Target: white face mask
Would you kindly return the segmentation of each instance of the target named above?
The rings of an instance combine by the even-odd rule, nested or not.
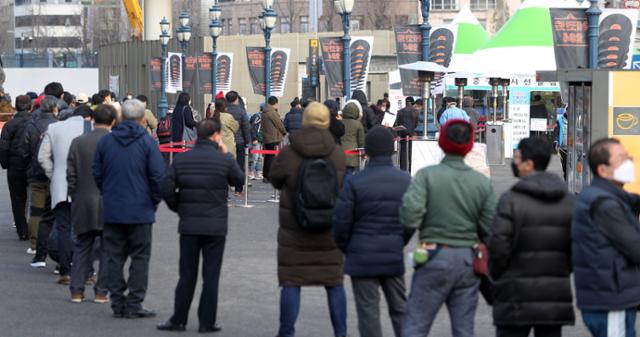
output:
[[[635,181],[635,166],[633,161],[627,159],[614,171],[613,176],[614,180],[620,183],[626,184],[631,183]]]

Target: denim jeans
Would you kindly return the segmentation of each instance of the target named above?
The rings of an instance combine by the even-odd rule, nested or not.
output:
[[[279,337],[291,337],[295,336],[295,325],[300,307],[300,287],[282,287],[281,291],[280,306],[280,326],[278,334]],[[340,337],[347,335],[347,329],[346,325],[347,317],[347,307],[345,290],[343,286],[325,287],[327,294],[330,314],[335,336]]]
[[[582,317],[585,325],[592,335],[594,337],[636,337],[635,326],[637,311],[635,308],[624,311],[582,311]]]
[[[262,155],[258,154],[250,154],[249,159],[250,157],[249,166],[249,172],[262,172],[263,168],[263,160]],[[262,148],[262,144],[258,143],[258,144],[253,145],[252,149],[255,150],[261,150]]]
[[[416,269],[413,278],[411,289],[407,304],[402,333],[402,337],[424,337],[428,335],[436,316],[442,305],[446,304],[449,312],[453,337],[473,337],[475,313],[478,301],[478,291],[480,280],[474,273],[472,268],[473,254],[471,248],[443,248],[424,265]]]

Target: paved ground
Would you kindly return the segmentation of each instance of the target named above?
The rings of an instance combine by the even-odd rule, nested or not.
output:
[[[30,256],[25,255],[26,245],[18,241],[13,228],[5,176],[3,171],[0,175],[0,269],[0,336],[6,337],[109,336],[154,336],[171,335],[155,331],[155,324],[168,318],[172,312],[174,287],[177,281],[178,237],[176,231],[177,217],[164,206],[160,207],[154,227],[149,288],[145,305],[159,313],[158,319],[126,320],[111,318],[109,306],[90,303],[74,304],[69,302],[68,288],[55,284],[56,277],[52,273],[54,264],[49,264],[45,270],[29,268]],[[231,207],[230,229],[222,272],[219,319],[225,330],[216,336],[253,337],[273,337],[277,332],[279,295],[276,274],[276,246],[277,216],[276,205],[264,201],[271,198],[272,190],[261,183],[256,183],[252,193],[254,208]],[[297,326],[299,337],[330,337],[332,333],[324,291],[320,288],[304,288],[302,298],[302,307]],[[481,299],[476,318],[476,336],[483,337],[494,336],[490,309]],[[499,194],[513,183],[508,166],[494,168],[494,184]],[[441,337],[450,336],[447,313],[443,308],[430,336]],[[348,327],[351,336],[358,336],[356,316],[350,287],[347,283],[349,298]],[[197,336],[196,301],[192,308],[187,335]],[[565,328],[565,336],[587,336],[581,321],[576,328]],[[382,317],[386,336],[393,335],[386,315]],[[243,202],[234,199],[234,205],[239,206]],[[93,293],[87,290],[87,295],[91,300]],[[560,165],[556,162],[553,167],[558,170]]]

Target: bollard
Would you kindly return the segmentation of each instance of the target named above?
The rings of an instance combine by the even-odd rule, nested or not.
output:
[[[363,162],[362,154],[358,148],[358,172],[362,170],[362,164],[363,166],[362,160]]]
[[[246,208],[250,208],[254,207],[253,205],[249,205],[248,201],[249,183],[248,173],[249,171],[249,155],[250,151],[248,147],[245,147],[244,156],[245,156],[244,167],[244,203],[241,207]]]
[[[274,203],[279,203],[280,201],[279,196],[279,192],[274,186],[274,193],[272,197],[274,198],[267,200],[267,202]],[[280,146],[276,146],[276,149],[274,150],[280,150]]]
[[[411,141],[410,136],[407,136],[405,139],[405,149],[406,171],[410,173],[411,171],[410,166],[411,168],[410,161],[410,155],[409,153],[411,149],[410,143]]]

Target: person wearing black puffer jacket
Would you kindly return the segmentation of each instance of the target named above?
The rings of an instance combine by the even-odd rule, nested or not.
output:
[[[400,337],[406,301],[404,274],[403,250],[413,231],[405,231],[399,220],[399,210],[403,196],[411,181],[410,175],[395,168],[391,158],[394,151],[393,136],[389,130],[377,125],[366,135],[365,150],[370,159],[369,163],[363,171],[347,179],[336,204],[333,215],[333,232],[336,243],[346,257],[345,273],[351,276],[357,311],[360,336],[375,337],[382,337],[379,308],[379,287],[384,291],[396,337]]]
[[[218,287],[228,226],[228,214],[227,199],[229,191],[228,185],[236,186],[243,185],[244,175],[222,141],[220,124],[216,120],[208,119],[199,123],[197,128],[198,140],[193,150],[176,157],[163,184],[162,191],[163,197],[170,209],[178,213],[180,218],[178,229],[180,236],[180,277],[175,293],[174,314],[167,322],[158,326],[158,330],[171,331],[184,331],[197,279],[200,253],[203,257],[203,289],[200,300],[199,314],[200,332],[214,332],[222,330],[216,321],[217,315]]]
[[[366,94],[361,90],[355,90],[351,98],[357,100],[363,108],[363,112],[361,121],[365,129],[365,134],[370,129],[377,125],[381,125],[382,120],[378,118],[376,114],[369,106]]]
[[[26,126],[31,119],[31,100],[29,96],[24,95],[16,97],[16,113],[10,121],[2,128],[2,132],[0,136],[0,165],[7,170],[8,185],[10,194],[12,211],[17,233],[20,240],[25,240],[29,239],[28,226],[26,218],[27,193],[28,185],[26,170],[27,164],[24,160],[21,153],[21,145],[24,138],[24,133]],[[35,240],[31,248],[35,250]]]
[[[303,109],[301,103],[297,97],[291,103],[291,110],[285,115],[284,124],[286,131],[290,134],[302,128],[302,119]]]
[[[571,238],[570,234],[573,206],[576,198],[569,194],[563,180],[557,175],[545,172],[552,154],[552,146],[541,138],[528,138],[520,141],[512,166],[514,174],[522,179],[501,197],[494,220],[488,245],[490,262],[490,272],[494,282],[493,292],[494,296],[493,313],[494,323],[497,327],[497,337],[527,337],[533,328],[536,337],[560,337],[562,325],[573,325],[575,320],[570,279],[571,269]]]

